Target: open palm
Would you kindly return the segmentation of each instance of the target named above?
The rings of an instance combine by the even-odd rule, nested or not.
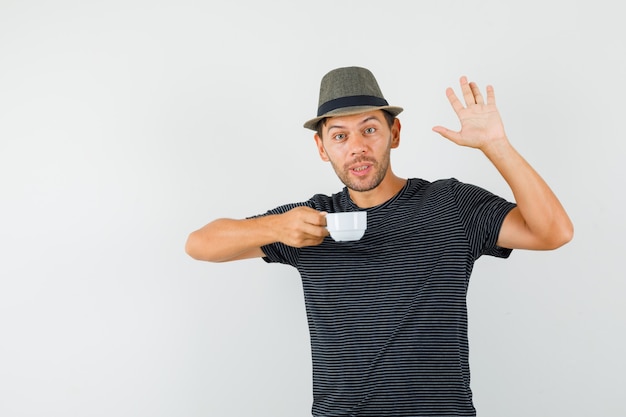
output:
[[[495,141],[505,138],[503,123],[495,103],[495,94],[492,86],[486,86],[487,100],[485,101],[476,83],[468,81],[464,75],[460,80],[461,88],[465,105],[457,97],[452,88],[446,90],[447,97],[459,119],[461,126],[460,131],[454,131],[441,126],[435,126],[432,130],[459,145],[481,149]]]

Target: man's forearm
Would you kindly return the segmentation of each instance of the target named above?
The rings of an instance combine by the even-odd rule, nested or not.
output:
[[[526,227],[530,232],[544,248],[555,248],[569,241],[573,233],[573,226],[561,203],[545,181],[515,149],[506,138],[501,140],[491,142],[483,151],[501,174],[512,190],[515,200]]]
[[[267,216],[250,219],[217,219],[190,234],[187,240],[185,249],[188,254],[195,259],[213,262],[221,262],[263,256],[261,246],[275,241],[275,233],[272,226],[273,216]]]
[[[299,206],[284,213],[240,220],[223,218],[214,221],[189,235],[186,245],[186,252],[195,259],[216,262],[222,262],[263,256],[262,246],[276,242],[280,242],[293,247],[299,247],[319,245],[329,233],[326,227],[325,213],[306,206]]]

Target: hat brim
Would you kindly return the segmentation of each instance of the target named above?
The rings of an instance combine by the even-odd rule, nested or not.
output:
[[[303,127],[316,131],[318,123],[324,118],[346,116],[358,114],[378,110],[382,110],[386,111],[395,117],[403,111],[403,107],[391,106],[355,106],[351,107],[338,109],[328,112],[325,114],[309,120],[304,123]]]

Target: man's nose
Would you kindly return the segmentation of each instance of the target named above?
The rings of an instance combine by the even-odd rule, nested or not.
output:
[[[353,155],[362,154],[366,153],[367,149],[366,142],[365,144],[365,139],[360,135],[354,135],[353,137],[352,135],[351,154]]]

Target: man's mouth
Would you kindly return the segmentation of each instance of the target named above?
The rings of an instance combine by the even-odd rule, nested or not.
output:
[[[372,164],[362,164],[364,165],[359,165],[351,167],[350,170],[354,175],[361,176],[365,175],[371,170],[372,166]]]

